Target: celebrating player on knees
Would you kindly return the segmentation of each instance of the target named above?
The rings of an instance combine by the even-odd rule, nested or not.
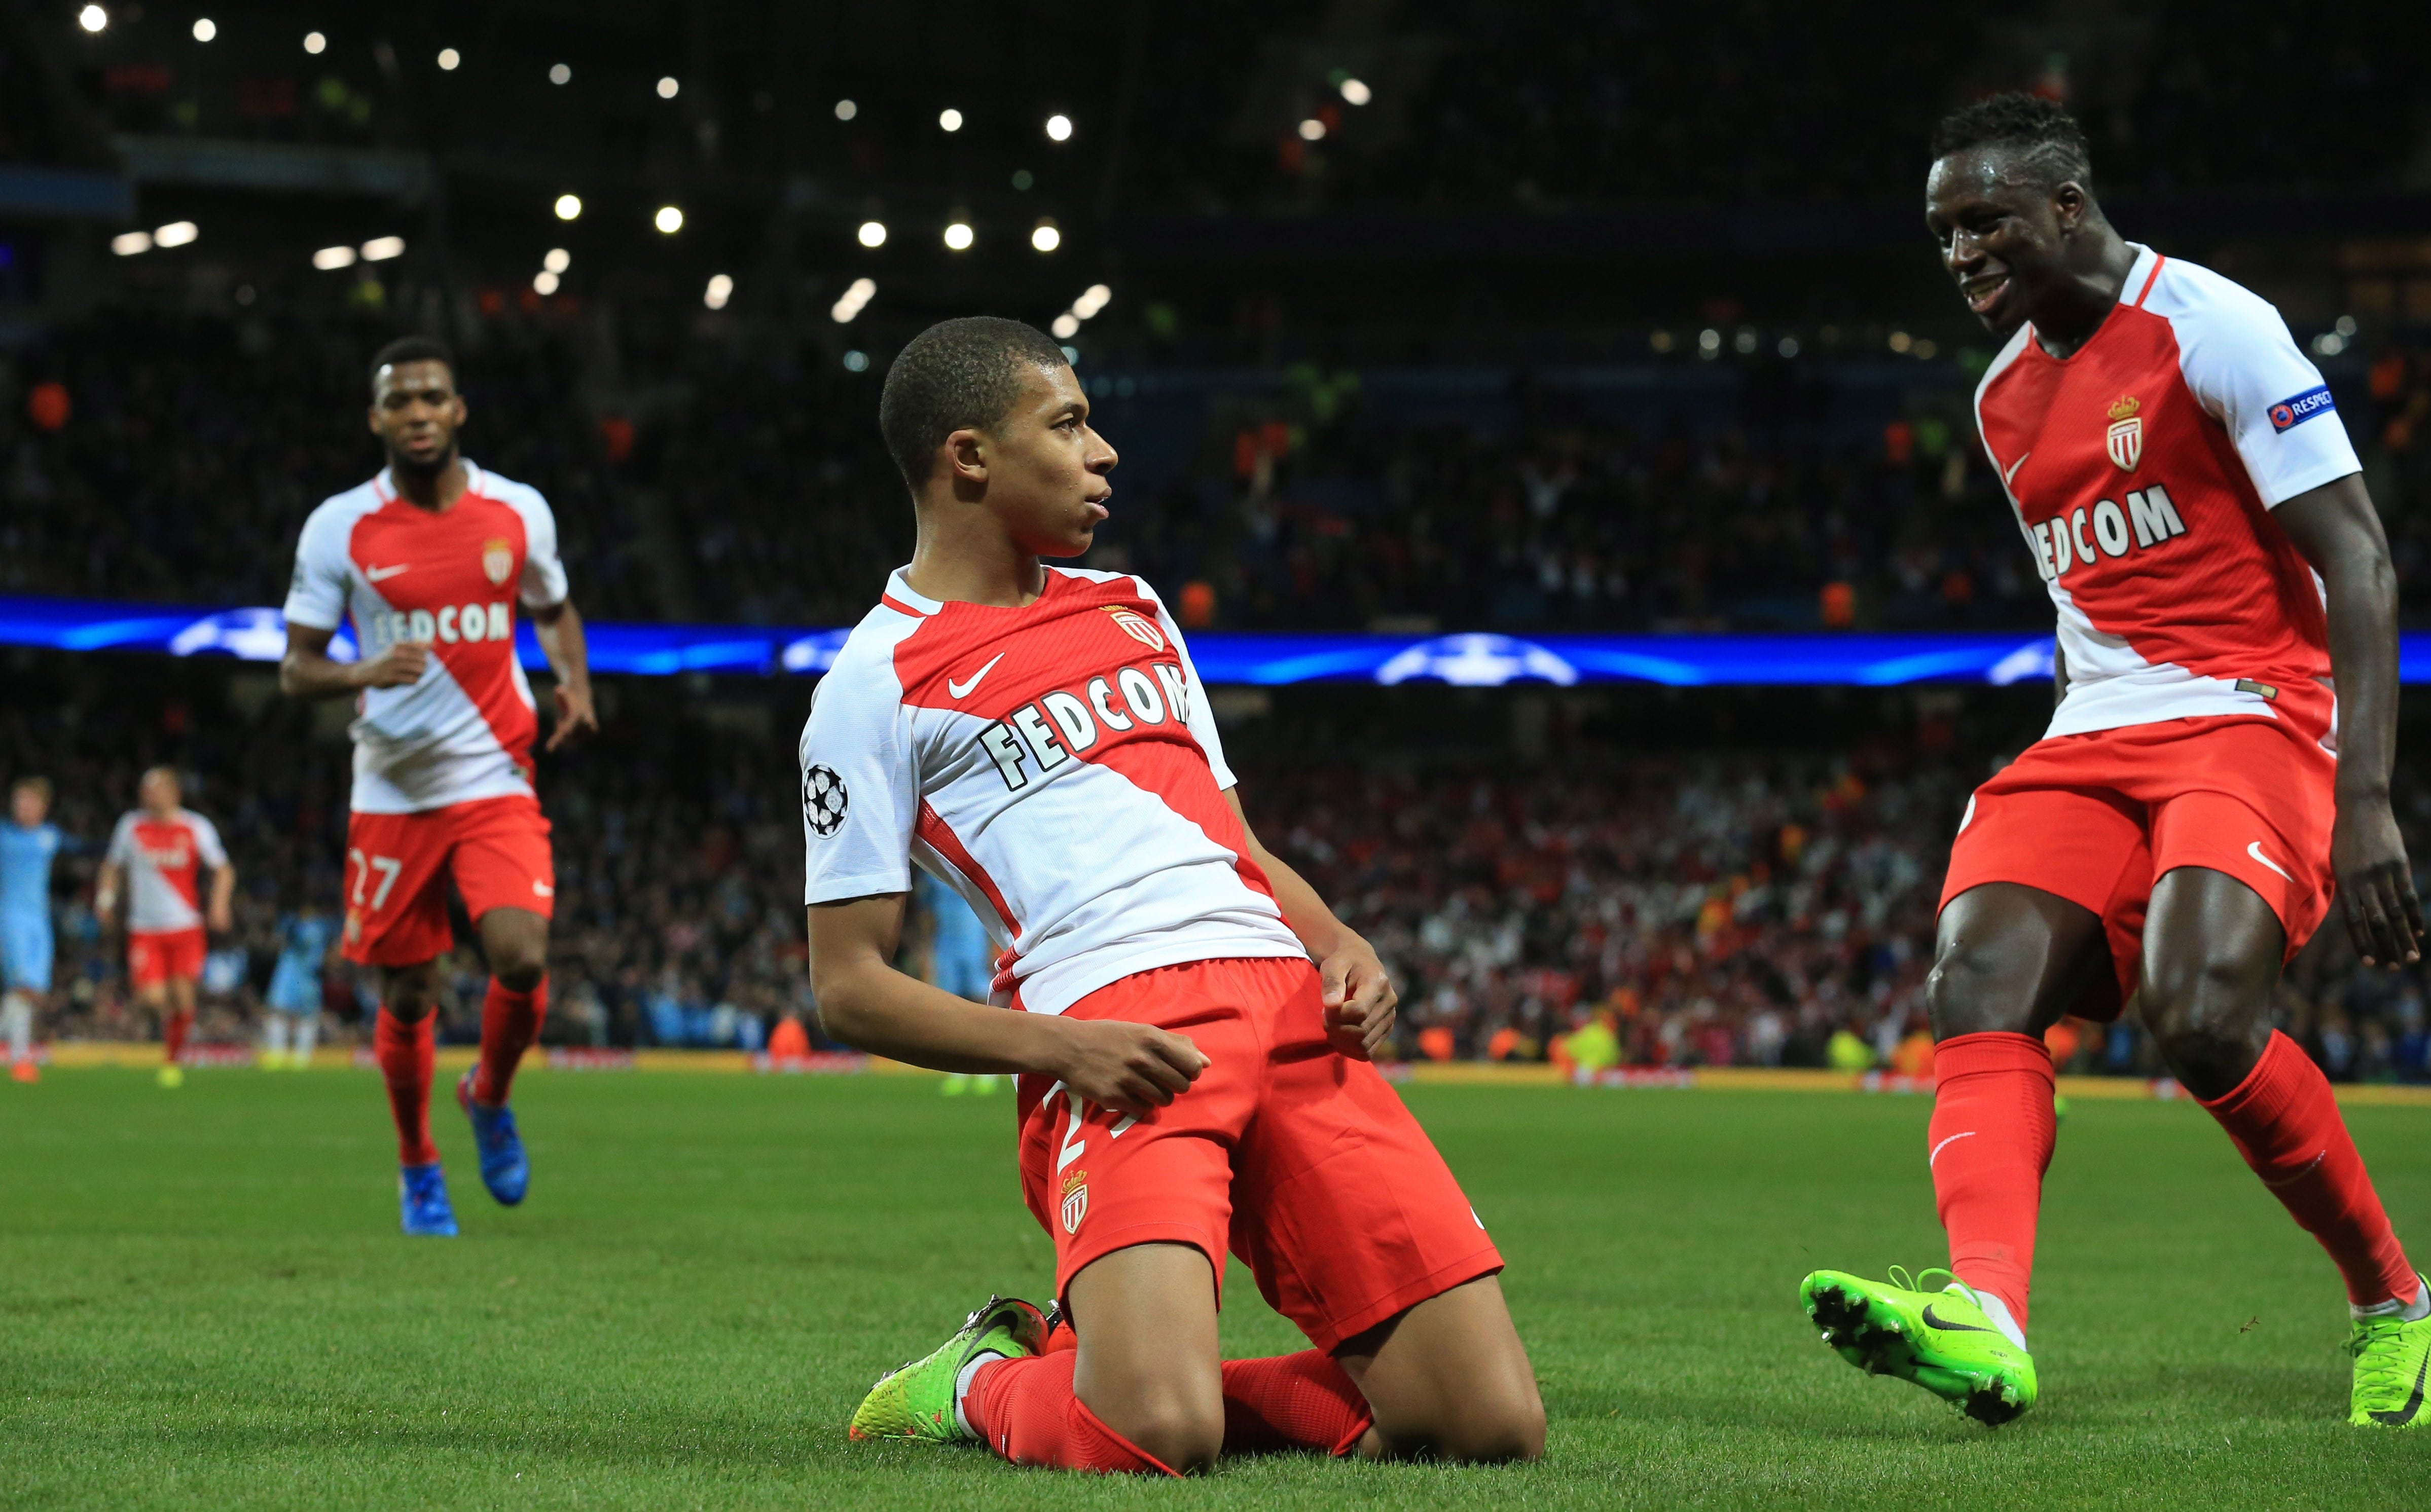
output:
[[[161,1022],[164,1059],[158,1075],[160,1087],[173,1088],[182,1085],[181,1055],[195,1014],[195,989],[208,950],[208,931],[228,932],[235,873],[211,821],[182,806],[181,784],[174,769],[157,766],[141,776],[138,792],[141,807],[124,815],[116,825],[96,881],[95,913],[107,922],[124,890],[129,985],[138,1002]],[[201,890],[201,874],[212,872],[208,903]]]
[[[880,424],[915,503],[916,548],[819,684],[801,746],[812,972],[827,1031],[848,1043],[944,1072],[1018,1073],[1019,1166],[1027,1203],[1053,1240],[1064,1332],[1026,1302],[991,1300],[936,1352],[882,1378],[852,1419],[852,1436],[978,1440],[1014,1463],[1153,1472],[1205,1469],[1221,1452],[1295,1446],[1339,1454],[1520,1458],[1542,1451],[1544,1410],[1498,1285],[1502,1260],[1439,1155],[1367,1057],[1390,1031],[1395,997],[1374,952],[1248,831],[1205,696],[1174,621],[1141,578],[1042,564],[1085,552],[1106,509],[1115,453],[1089,425],[1089,401],[1055,342],[1017,322],[978,318],[934,325],[897,356],[882,391]],[[968,900],[1004,951],[987,1006],[918,981],[893,967],[914,863]],[[1218,1288],[1228,1246],[1315,1347],[1283,1358],[1226,1362],[1217,1353]]]
[[[428,1124],[438,956],[452,945],[446,889],[451,877],[476,924],[493,974],[483,1006],[480,1059],[456,1088],[475,1134],[484,1186],[504,1205],[525,1199],[529,1169],[508,1097],[513,1073],[545,1013],[547,934],[555,887],[547,823],[535,795],[529,748],[537,734],[536,704],[514,648],[518,611],[530,615],[556,680],[553,750],[595,730],[582,623],[569,598],[551,509],[535,490],[476,467],[457,448],[466,411],[447,350],[432,341],[407,338],[384,348],[372,363],[370,427],[385,445],[389,465],[377,478],[318,506],[303,528],[286,613],[290,640],[280,673],[283,690],[299,697],[355,696],[358,706],[342,947],[346,959],[381,969],[375,1046],[399,1137],[401,1223],[408,1234],[454,1235],[457,1229]],[[360,657],[341,662],[328,654],[341,620],[351,623]]]
[[[2040,1036],[2064,1012],[2113,1018],[2131,995],[2171,1071],[2217,1118],[2248,1163],[2343,1273],[2352,1310],[2353,1423],[2426,1427],[2423,1384],[2431,1365],[2431,1290],[2405,1256],[2321,1072],[2269,1018],[2278,973],[2340,899],[2357,953],[2389,966],[2418,960],[2424,929],[2389,795],[2398,695],[2395,581],[2385,537],[2328,390],[2272,306],[2216,274],[2121,239],[2095,203],[2083,134],[2057,105],[2012,94],[1966,108],[1942,123],[1927,187],[1928,224],[1970,309],[2004,341],[1976,394],[1982,437],[2058,613],[2057,705],[2047,736],[1975,792],[1953,848],[1928,996],[1938,1044],[1928,1159],[1955,1272],[1942,1291],[1819,1271],[1802,1288],[1808,1313],[1851,1363],[1914,1380],[1991,1423],[2023,1412],[2039,1389],[2024,1335],[2042,1175],[2054,1147],[2053,1063]]]

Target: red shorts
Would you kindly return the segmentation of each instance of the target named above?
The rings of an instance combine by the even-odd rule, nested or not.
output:
[[[164,931],[130,931],[126,939],[130,984],[137,991],[159,986],[173,980],[193,981],[199,977],[208,951],[207,933],[202,927]]]
[[[1148,1023],[1188,1036],[1213,1064],[1173,1104],[1136,1122],[1073,1102],[1043,1075],[1020,1078],[1020,1165],[1025,1199],[1056,1245],[1058,1296],[1085,1266],[1118,1249],[1151,1242],[1189,1243],[1207,1255],[1220,1288],[1227,1249],[1249,1265],[1263,1297],[1324,1351],[1450,1288],[1500,1271],[1504,1263],[1439,1154],[1374,1065],[1336,1055],[1324,1034],[1319,976],[1306,959],[1217,959],[1156,969],[1113,982],[1066,1009],[1068,1017]]]
[[[347,909],[343,939],[344,958],[363,965],[404,966],[433,959],[453,945],[444,882],[451,874],[475,922],[495,906],[520,907],[548,919],[553,913],[553,871],[548,823],[535,797],[517,793],[413,813],[352,813],[348,832]]]
[[[2145,909],[2156,879],[2180,867],[2203,867],[2236,877],[2263,898],[2284,924],[2286,955],[2291,959],[2324,920],[2336,890],[2328,856],[2335,807],[2336,758],[2304,732],[2284,721],[2229,716],[2177,720],[2041,740],[1976,790],[1955,839],[1940,905],[1990,881],[2024,884],[2074,902],[2102,916],[2117,973],[2075,1011],[2102,1021],[2115,1018],[2138,985]]]

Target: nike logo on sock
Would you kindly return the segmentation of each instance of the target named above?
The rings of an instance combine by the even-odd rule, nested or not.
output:
[[[2277,1189],[2290,1186],[2309,1175],[2326,1159],[2327,1151],[2323,1150],[2300,1170],[2286,1177],[2274,1180],[2268,1177],[2263,1178],[2266,1187]]]
[[[2418,1369],[2418,1374],[2410,1397],[2404,1407],[2396,1411],[2372,1410],[2368,1414],[2373,1421],[2387,1426],[2399,1427],[2409,1425],[2419,1413],[2424,1400],[2426,1377],[2431,1375],[2431,1355],[2426,1355],[2423,1365]]]
[[[1999,1329],[1947,1321],[1937,1316],[1929,1302],[1921,1311],[1921,1318],[1927,1326],[1939,1331],[1998,1333]]]
[[[958,700],[968,695],[1002,658],[1003,653],[999,654],[984,665],[965,682],[958,683],[949,678],[947,684],[949,695]]]
[[[1973,1136],[1978,1131],[1966,1131],[1947,1137],[1934,1146],[1929,1156],[1928,1166],[1930,1170],[1937,1160],[1939,1154],[1952,1143],[1957,1140]]]

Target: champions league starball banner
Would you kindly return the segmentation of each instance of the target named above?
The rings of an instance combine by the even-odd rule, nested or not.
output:
[[[1188,645],[1204,682],[1273,687],[1312,681],[1474,687],[1638,683],[1673,687],[1770,686],[1889,686],[1932,682],[2003,685],[2048,680],[2053,673],[2054,639],[2014,631],[1681,635],[1268,633],[1207,630],[1191,633]],[[221,609],[88,600],[0,596],[0,644],[78,652],[120,651],[277,662],[285,648],[285,623],[275,607]],[[586,623],[592,669],[598,673],[658,676],[688,673],[763,676],[816,676],[831,664],[849,630],[593,621]],[[2431,683],[2431,632],[2402,637],[2401,675],[2406,683]],[[530,624],[517,627],[518,652],[528,670],[544,673],[547,666]],[[350,660],[355,643],[343,628],[332,640],[332,656]]]

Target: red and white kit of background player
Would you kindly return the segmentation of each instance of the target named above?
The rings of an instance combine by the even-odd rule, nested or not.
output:
[[[214,825],[206,817],[183,807],[179,779],[171,768],[147,770],[138,784],[141,807],[123,815],[113,831],[96,884],[95,912],[107,921],[124,889],[129,985],[137,1000],[160,1018],[164,1051],[159,1084],[173,1088],[183,1082],[179,1059],[195,1013],[195,989],[208,950],[208,930],[228,932],[235,874]],[[212,872],[208,902],[201,891],[201,872]]]
[[[493,975],[484,1003],[480,1059],[459,1090],[481,1147],[484,1182],[502,1203],[521,1201],[527,1171],[506,1102],[513,1073],[545,1013],[545,951],[554,888],[547,823],[534,792],[529,749],[539,728],[532,694],[514,650],[517,608],[532,615],[557,679],[558,725],[549,748],[595,729],[580,621],[568,598],[552,512],[535,490],[486,473],[459,457],[456,436],[466,416],[448,353],[435,342],[410,338],[386,347],[374,361],[371,428],[384,440],[391,464],[378,477],[322,504],[304,525],[285,612],[291,639],[281,686],[297,696],[357,696],[343,950],[347,959],[383,969],[375,1045],[398,1130],[408,1232],[455,1232],[428,1126],[437,958],[453,945],[445,889],[451,877],[478,930]],[[342,620],[351,623],[361,655],[351,664],[329,659],[327,648]]]
[[[1366,1055],[1390,1029],[1393,996],[1374,953],[1246,828],[1205,697],[1175,623],[1140,578],[1042,565],[1088,549],[1115,455],[1087,424],[1087,400],[1054,342],[1022,324],[981,317],[932,326],[897,357],[881,400],[881,430],[914,495],[919,544],[821,681],[801,744],[812,967],[825,1026],[843,1040],[944,1071],[1019,1072],[1019,1167],[1027,1204],[1056,1244],[1056,1286],[1078,1346],[997,1359],[941,1354],[883,1381],[855,1419],[855,1433],[952,1437],[954,1422],[1010,1460],[1103,1470],[1190,1470],[1249,1447],[1499,1458],[1538,1452],[1543,1410],[1495,1277],[1503,1262],[1441,1158]],[[914,862],[963,894],[1007,949],[996,1007],[967,1003],[892,968]],[[1217,1285],[1229,1248],[1316,1348],[1272,1360],[1221,1361],[1216,1342]],[[918,1373],[917,1413],[878,1410]]]

